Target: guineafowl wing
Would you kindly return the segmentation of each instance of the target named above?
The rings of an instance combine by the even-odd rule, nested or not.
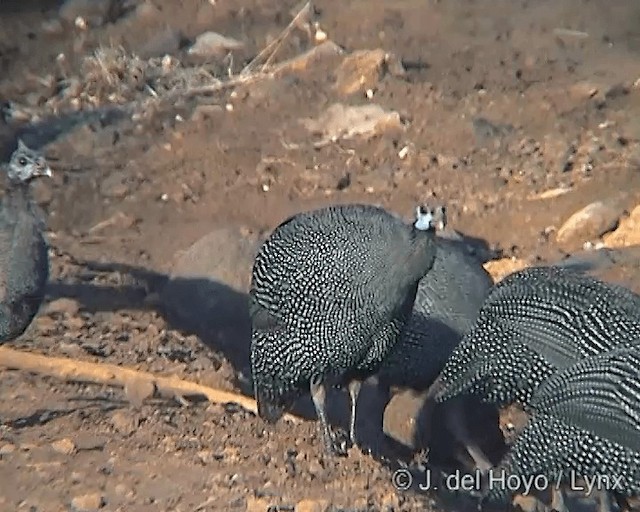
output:
[[[598,436],[625,446],[640,453],[640,345],[633,347],[616,349],[605,354],[588,358],[567,369],[557,373],[538,389],[532,400],[532,405],[536,411],[554,416]]]
[[[511,341],[525,346],[543,358],[557,369],[563,369],[571,366],[582,359],[578,346],[573,342],[575,334],[568,323],[562,324],[552,321],[548,311],[538,310],[532,308],[524,315],[502,316],[496,319],[497,324],[501,326],[501,329],[512,334]]]

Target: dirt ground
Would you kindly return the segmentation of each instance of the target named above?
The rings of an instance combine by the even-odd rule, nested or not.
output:
[[[0,90],[4,119],[0,124],[0,146],[5,160],[19,136],[48,155],[55,173],[52,181],[36,185],[35,194],[47,218],[53,272],[45,305],[28,331],[10,348],[91,362],[119,364],[246,394],[248,346],[244,298],[256,241],[292,212],[332,202],[363,201],[382,204],[408,217],[423,200],[446,203],[451,228],[486,243],[487,258],[549,263],[597,245],[640,201],[640,5],[626,0],[498,1],[355,0],[344,2],[317,1],[307,27],[293,28],[274,62],[303,55],[327,38],[343,52],[307,59],[272,76],[221,87],[207,93],[174,94],[139,79],[131,66],[101,89],[81,90],[93,77],[86,61],[99,48],[118,48],[164,69],[179,61],[185,67],[209,72],[201,80],[233,77],[285,29],[301,6],[298,2],[266,0],[161,0],[95,3],[86,14],[80,2],[9,0],[0,2]],[[335,460],[324,455],[314,420],[269,427],[241,408],[175,398],[135,399],[144,391],[73,382],[3,368],[0,373],[0,510],[62,511],[353,510],[374,511],[465,510],[427,495],[394,491],[392,466],[354,448],[348,458]],[[364,136],[317,134],[300,120],[319,119],[320,132],[330,123],[321,117],[336,102],[347,106],[376,105],[393,114]],[[597,274],[640,290],[635,252],[597,252]],[[402,442],[412,421],[411,399],[399,397],[386,410],[387,432]],[[203,57],[188,51],[197,36],[209,29],[243,44]],[[572,214],[597,200],[603,202],[582,226],[559,230]],[[116,109],[93,117],[90,108]],[[368,51],[360,60],[349,60],[358,49]],[[65,121],[45,120],[53,113]]]

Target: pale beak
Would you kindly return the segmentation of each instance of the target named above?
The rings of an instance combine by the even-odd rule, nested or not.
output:
[[[50,178],[54,175],[50,167],[47,163],[40,163],[37,167],[37,175],[42,176],[46,176]]]

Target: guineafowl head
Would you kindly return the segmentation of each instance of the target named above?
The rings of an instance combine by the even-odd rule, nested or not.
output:
[[[293,348],[295,344],[288,345],[281,342],[288,336],[284,328],[272,314],[259,305],[251,296],[248,304],[252,321],[251,360],[252,379],[259,417],[270,423],[276,423],[287,409],[288,410],[308,386],[305,386],[301,375],[302,363],[301,356],[286,348]]]
[[[18,140],[18,147],[13,153],[9,162],[7,173],[8,178],[13,182],[18,183],[27,183],[33,179],[42,176],[52,177],[52,172],[46,160],[42,155],[26,146],[22,140]]]
[[[278,357],[272,357],[276,351],[283,346],[280,339],[283,334],[275,331],[259,331],[253,333],[252,342],[253,349],[251,359],[255,398],[259,417],[270,423],[275,423],[280,419],[284,412],[290,409],[297,398],[301,396],[308,387],[308,383],[299,375],[295,360],[288,359],[286,353],[280,353]]]

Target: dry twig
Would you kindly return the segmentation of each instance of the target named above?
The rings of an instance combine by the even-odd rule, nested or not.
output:
[[[146,372],[124,367],[109,364],[95,363],[23,352],[5,347],[0,347],[0,366],[9,369],[16,369],[53,377],[70,382],[83,382],[106,385],[123,388],[129,383],[134,382],[152,384],[160,394],[175,396],[190,396],[197,395],[206,397],[209,402],[219,404],[236,404],[248,411],[257,414],[256,402],[250,398],[234,393],[212,388],[195,383],[183,380],[175,376],[159,376]],[[298,424],[302,419],[287,413],[283,418],[287,421]]]
[[[303,19],[308,17],[311,10],[311,2],[306,2],[304,5],[285,29],[279,34],[277,38],[268,45],[248,64],[243,68],[240,74],[242,76],[253,73],[254,67],[266,57],[264,64],[263,64],[260,72],[264,74],[275,57],[282,44],[291,33],[295,27],[299,26],[299,25]]]

